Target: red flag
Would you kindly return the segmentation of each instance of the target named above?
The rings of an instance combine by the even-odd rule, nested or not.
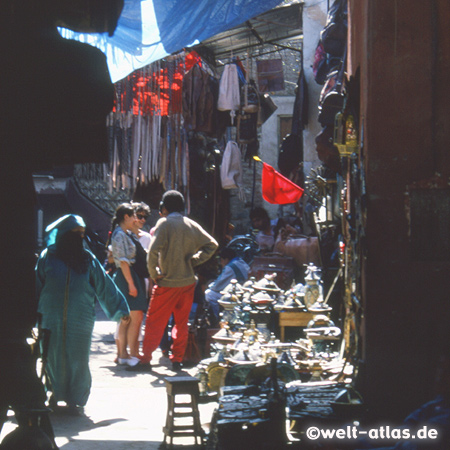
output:
[[[278,172],[271,166],[263,162],[262,179],[262,194],[265,201],[274,204],[289,204],[297,202],[301,197],[304,191],[303,189]]]

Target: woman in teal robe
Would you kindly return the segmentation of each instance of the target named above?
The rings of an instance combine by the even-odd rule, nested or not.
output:
[[[81,407],[85,405],[89,396],[92,382],[89,367],[89,359],[91,340],[95,319],[95,300],[97,299],[109,319],[116,321],[129,319],[129,307],[123,295],[97,259],[83,244],[85,224],[81,217],[74,215],[67,215],[47,227],[47,248],[43,250],[38,259],[36,267],[37,292],[39,301],[37,310],[42,316],[41,328],[50,330],[46,371],[52,394],[52,404],[63,401],[70,407]]]

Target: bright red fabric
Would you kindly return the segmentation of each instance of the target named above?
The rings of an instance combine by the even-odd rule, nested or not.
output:
[[[199,54],[195,51],[192,51],[186,55],[185,58],[185,70],[186,72],[190,70],[195,64],[198,64],[200,68],[201,66],[202,68],[202,60]]]
[[[126,78],[115,83],[117,97],[113,111],[116,112],[126,112],[130,111],[135,115],[145,115],[166,116],[176,113],[180,113],[182,109],[182,84],[185,71],[184,64],[184,59],[177,62],[161,62],[160,70],[156,71],[156,65],[150,65],[135,71]]]
[[[175,324],[172,330],[172,337],[173,339],[171,360],[174,362],[182,362],[186,348],[188,339],[188,319],[192,306],[194,297],[195,283],[190,285],[181,287],[163,287],[155,285],[152,292],[152,296],[146,317],[145,330],[143,342],[143,356],[140,360],[144,363],[150,362],[152,357],[152,353],[158,348],[165,329],[171,315],[173,314]]]
[[[271,166],[263,162],[262,179],[262,194],[264,199],[268,202],[274,204],[289,204],[297,202],[303,194],[304,190],[287,178],[278,172]]]

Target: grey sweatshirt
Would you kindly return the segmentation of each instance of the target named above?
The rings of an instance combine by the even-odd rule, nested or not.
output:
[[[199,224],[179,213],[171,213],[167,217],[159,219],[155,227],[155,232],[150,244],[148,255],[148,267],[151,278],[155,280],[160,273],[164,277],[158,281],[158,286],[169,287],[180,287],[192,284],[196,281],[194,268],[211,258],[218,247],[217,241],[204,230]]]

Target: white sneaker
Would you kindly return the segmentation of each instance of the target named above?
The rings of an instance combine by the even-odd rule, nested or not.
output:
[[[118,364],[121,365],[128,365],[128,363],[130,359],[128,358],[118,358]]]
[[[127,361],[127,365],[132,367],[136,365],[140,362],[140,359],[132,356]]]

